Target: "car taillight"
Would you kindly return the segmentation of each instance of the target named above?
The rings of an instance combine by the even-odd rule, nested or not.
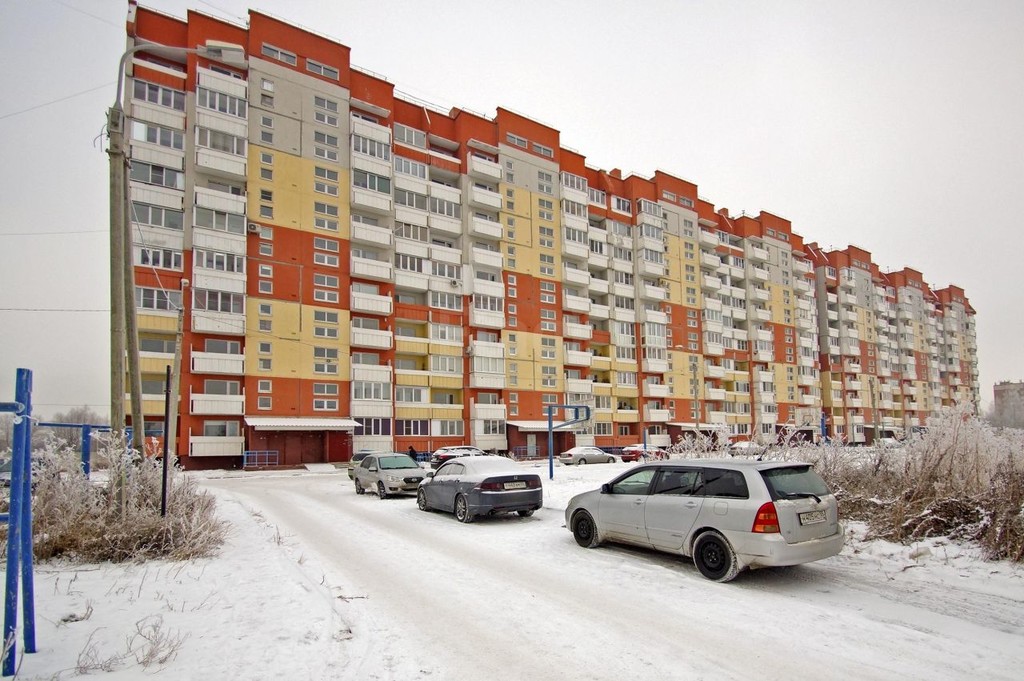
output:
[[[778,515],[775,507],[772,502],[765,502],[758,510],[752,528],[751,532],[756,533],[779,533],[780,531]]]
[[[502,482],[486,481],[478,484],[478,489],[486,491],[494,491],[503,489]]]
[[[537,488],[541,487],[541,482],[539,478],[535,478],[527,480],[527,484],[528,488]]]

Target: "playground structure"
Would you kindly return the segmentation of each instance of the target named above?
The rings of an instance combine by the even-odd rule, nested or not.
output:
[[[6,583],[4,604],[3,657],[0,672],[5,678],[16,674],[16,638],[18,618],[19,586],[22,599],[22,623],[24,652],[36,653],[33,564],[32,506],[31,502],[32,474],[31,456],[32,444],[32,372],[27,369],[17,369],[15,402],[0,402],[0,413],[14,413],[14,421],[9,512],[0,516],[0,522],[8,523],[6,566]],[[92,431],[110,431],[109,425],[56,423],[40,422],[37,426],[68,427],[82,428],[82,470],[87,478],[90,473]]]
[[[0,403],[0,411],[15,413],[9,512],[0,517],[8,523],[4,625],[2,676],[15,675],[17,611],[20,580],[23,599],[22,619],[24,648],[26,653],[36,653],[34,598],[32,519],[31,502],[31,400],[32,374],[28,369],[17,369],[15,402]]]

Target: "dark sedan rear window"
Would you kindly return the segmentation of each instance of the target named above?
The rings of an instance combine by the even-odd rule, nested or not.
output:
[[[809,466],[792,466],[794,467],[774,468],[761,471],[762,476],[765,480],[773,499],[807,495],[823,496],[831,493],[823,479]]]

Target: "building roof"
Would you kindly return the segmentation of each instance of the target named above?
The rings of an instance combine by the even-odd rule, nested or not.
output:
[[[358,421],[342,418],[312,418],[290,417],[265,417],[245,416],[245,423],[257,430],[290,431],[314,431],[351,430],[360,425]]]

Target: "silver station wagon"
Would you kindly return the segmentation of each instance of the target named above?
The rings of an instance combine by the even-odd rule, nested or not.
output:
[[[691,557],[703,577],[720,582],[731,581],[742,569],[794,565],[823,559],[839,554],[844,542],[844,529],[838,521],[837,500],[810,464],[731,459],[695,459],[646,464],[632,469],[598,488],[572,497],[565,511],[566,525],[581,547],[594,547],[605,541],[637,545]]]

